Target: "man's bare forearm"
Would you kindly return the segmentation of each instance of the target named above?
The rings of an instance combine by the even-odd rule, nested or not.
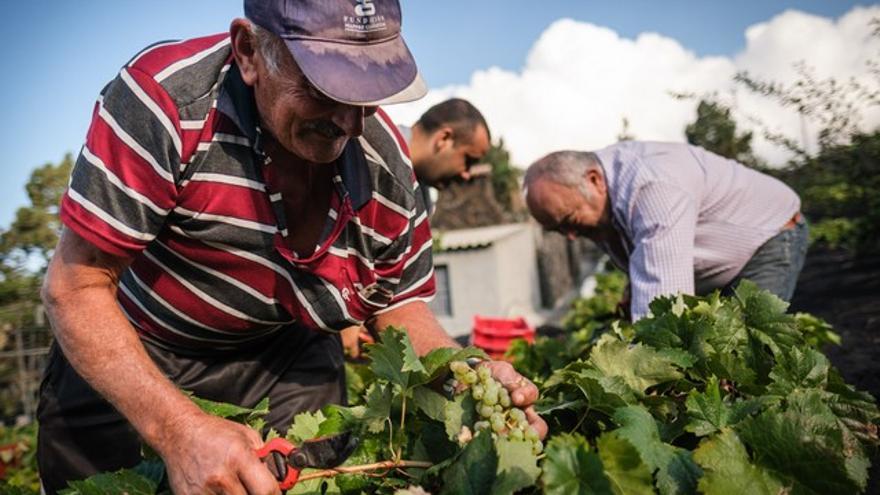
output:
[[[166,433],[175,425],[179,425],[185,417],[199,414],[198,408],[188,399],[165,377],[147,354],[134,329],[122,313],[116,300],[116,277],[125,266],[120,266],[121,261],[99,252],[70,231],[65,231],[49,267],[43,291],[43,297],[56,338],[69,362],[84,379],[123,414],[147,442],[161,453],[166,444],[171,443]]]
[[[445,331],[439,323],[427,304],[421,301],[414,301],[376,316],[371,323],[371,328],[380,332],[389,326],[405,328],[418,355],[424,355],[434,349],[444,347],[458,348],[460,347]]]

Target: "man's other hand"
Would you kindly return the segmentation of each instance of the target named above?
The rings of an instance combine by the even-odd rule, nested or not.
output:
[[[537,387],[529,380],[518,373],[511,364],[505,361],[485,361],[477,366],[485,366],[490,369],[494,378],[509,391],[512,404],[524,410],[529,424],[535,429],[542,440],[546,437],[548,430],[547,424],[535,411],[533,405],[538,398],[539,394]]]
[[[366,343],[374,343],[374,339],[364,326],[350,326],[340,332],[342,344],[345,354],[352,359],[358,359],[362,353],[362,345]]]

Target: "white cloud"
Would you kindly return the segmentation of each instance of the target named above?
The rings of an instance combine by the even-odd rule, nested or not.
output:
[[[842,81],[851,76],[872,83],[865,63],[880,54],[880,41],[871,35],[870,19],[880,16],[880,6],[855,8],[836,20],[789,10],[769,20],[749,27],[745,32],[746,48],[734,57],[699,57],[675,40],[655,33],[642,33],[635,40],[623,38],[608,28],[568,19],[558,20],[547,28],[533,46],[520,73],[494,67],[475,72],[468,84],[434,89],[421,101],[387,108],[395,121],[411,125],[426,108],[453,95],[469,99],[485,114],[494,136],[503,136],[515,162],[523,166],[551,151],[564,148],[591,149],[613,143],[621,129],[624,116],[629,120],[630,133],[641,139],[683,141],[685,126],[695,118],[696,101],[672,99],[670,92],[716,93],[734,108],[741,127],[750,128],[749,117],[756,117],[770,127],[797,138],[803,133],[800,119],[790,111],[738,88],[731,81],[736,72],[744,70],[759,78],[784,83],[796,80],[793,64],[804,60],[822,77],[832,76]],[[785,160],[785,152],[758,137],[753,143],[759,155],[777,164]],[[865,126],[880,124],[880,111],[865,115]]]

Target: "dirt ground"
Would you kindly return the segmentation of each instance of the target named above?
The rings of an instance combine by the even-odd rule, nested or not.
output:
[[[880,398],[880,252],[856,258],[842,251],[814,250],[809,252],[792,301],[791,311],[805,311],[823,318],[833,325],[842,338],[842,346],[830,346],[824,350],[833,364],[838,368],[847,382],[871,394],[876,398]],[[880,494],[880,455],[874,455],[867,494]]]

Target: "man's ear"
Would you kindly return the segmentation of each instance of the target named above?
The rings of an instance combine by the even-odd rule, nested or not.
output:
[[[240,18],[233,20],[230,26],[230,36],[232,51],[243,80],[247,85],[252,86],[256,83],[258,76],[257,66],[258,58],[255,41],[250,26],[250,21]]]
[[[606,185],[603,172],[597,168],[589,168],[585,174],[585,179],[588,185],[592,186],[594,188],[601,194],[606,194]]]
[[[433,133],[433,147],[435,152],[454,146],[454,132],[452,128],[448,126],[442,126]]]

